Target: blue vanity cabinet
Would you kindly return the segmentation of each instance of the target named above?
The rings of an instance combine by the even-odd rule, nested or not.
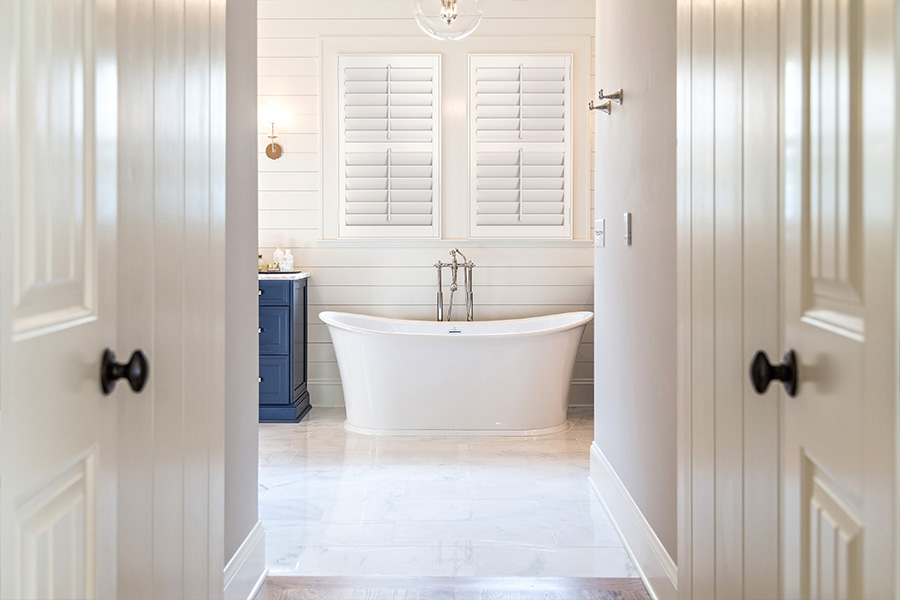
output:
[[[259,418],[261,422],[299,422],[311,408],[307,382],[307,279],[293,280],[259,280]]]

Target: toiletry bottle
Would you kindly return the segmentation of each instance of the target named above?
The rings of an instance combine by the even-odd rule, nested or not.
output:
[[[283,265],[282,271],[292,272],[294,269],[294,258],[292,254],[290,249],[286,249],[285,254],[283,260]]]
[[[273,254],[273,266],[276,270],[280,270],[282,262],[284,257],[284,253],[281,248],[280,244],[278,244]]]
[[[266,263],[264,262],[261,254],[259,254],[258,257],[258,271],[260,272],[264,272],[267,270]]]

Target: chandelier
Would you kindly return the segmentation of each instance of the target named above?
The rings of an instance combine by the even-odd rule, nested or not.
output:
[[[471,34],[479,25],[483,15],[482,0],[413,0],[414,16],[419,27],[428,35],[439,40],[459,40]]]

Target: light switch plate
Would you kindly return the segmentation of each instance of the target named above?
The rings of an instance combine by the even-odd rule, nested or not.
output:
[[[595,219],[594,238],[594,246],[600,248],[605,247],[605,219]]]

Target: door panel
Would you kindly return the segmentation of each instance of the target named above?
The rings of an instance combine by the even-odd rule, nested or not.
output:
[[[796,198],[786,198],[787,227],[801,227],[801,231],[791,237],[785,250],[803,257],[799,273],[788,270],[785,275],[798,281],[786,282],[789,306],[785,306],[791,341],[809,350],[800,354],[808,385],[802,397],[814,399],[817,409],[805,411],[801,426],[812,446],[804,446],[804,455],[811,465],[823,464],[847,490],[849,502],[862,493],[862,445],[858,443],[840,444],[832,440],[862,440],[861,386],[864,333],[864,306],[861,294],[862,268],[859,260],[862,246],[860,222],[861,206],[859,91],[860,72],[858,28],[860,10],[849,0],[810,0],[802,27],[809,33],[809,45],[803,69],[808,73],[806,109],[809,116],[807,139],[809,167],[801,196],[800,219],[793,221]],[[799,324],[790,321],[799,315]],[[796,239],[801,247],[792,246]]]
[[[97,589],[95,553],[97,549],[98,522],[97,511],[97,453],[90,451],[73,464],[59,471],[53,479],[23,498],[19,505],[16,527],[18,539],[16,568],[21,578],[16,592],[24,598],[64,598],[91,597]]]
[[[0,276],[0,370],[0,395],[3,417],[0,422],[2,498],[0,596],[20,598],[69,598],[116,595],[116,402],[125,392],[121,387],[108,398],[100,392],[100,355],[116,343],[116,199],[115,5],[107,0],[52,2],[45,0],[14,0],[0,6],[0,91],[0,212],[2,272]]]
[[[97,137],[93,124],[95,66],[92,46],[95,34],[94,0],[79,0],[65,3],[35,2],[14,2],[10,9],[18,8],[17,27],[20,45],[18,118],[21,125],[16,141],[19,164],[8,171],[19,178],[14,210],[16,235],[13,246],[17,261],[12,288],[14,317],[12,331],[18,340],[97,318],[97,292],[98,260],[93,232],[97,229],[97,219],[110,216],[95,214],[94,146],[111,140]]]
[[[797,247],[804,257],[798,290],[802,313],[798,332],[807,347],[825,350],[803,355],[804,367],[807,363],[819,374],[831,373],[830,377],[814,377],[815,398],[820,410],[809,411],[802,426],[814,438],[823,440],[846,438],[859,440],[863,434],[860,407],[862,356],[865,328],[862,292],[861,237],[860,107],[859,4],[848,0],[810,0],[804,27],[810,33],[806,68],[809,74],[807,109],[809,115],[808,136],[809,168],[801,227],[807,230],[806,252]],[[858,495],[862,492],[861,446],[826,443],[805,450],[808,460],[825,464],[852,493]]]
[[[809,518],[808,551],[809,555],[808,598],[860,598],[860,544],[861,524],[841,500],[834,484],[825,474],[810,463],[806,465],[809,479],[806,484],[806,494],[809,504]]]
[[[819,320],[823,325],[847,330],[844,334],[854,339],[863,335],[861,295],[860,161],[860,27],[861,3],[849,0],[810,0],[806,26],[810,36],[808,53],[809,173],[806,219],[809,229],[805,279],[806,317],[812,321]]]
[[[783,189],[783,351],[794,348],[799,358],[799,390],[784,402],[783,531],[783,595],[792,598],[875,598],[896,596],[896,470],[896,258],[897,228],[895,172],[896,168],[896,3],[877,0],[810,0],[782,5],[784,162]]]

